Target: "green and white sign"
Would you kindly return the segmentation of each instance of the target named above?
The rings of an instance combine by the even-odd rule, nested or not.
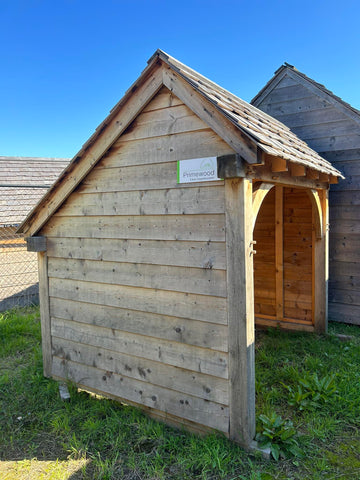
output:
[[[217,157],[205,157],[207,158],[202,158],[183,160],[178,161],[177,166],[177,183],[185,183],[200,182],[220,180],[217,175]]]

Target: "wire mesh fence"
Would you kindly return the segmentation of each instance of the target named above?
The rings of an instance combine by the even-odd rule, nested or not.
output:
[[[28,252],[26,248],[26,243],[24,239],[21,235],[16,234],[16,227],[10,226],[0,225],[0,312],[14,307],[25,306],[38,303],[38,275],[37,254],[33,252]]]

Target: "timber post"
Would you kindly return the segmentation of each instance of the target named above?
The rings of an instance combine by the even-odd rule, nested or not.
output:
[[[229,433],[230,439],[234,440],[248,448],[255,435],[255,366],[254,343],[254,309],[253,300],[254,296],[253,281],[252,206],[252,182],[245,178],[227,178],[225,182],[227,281],[227,300],[229,343],[229,395],[230,409]]]

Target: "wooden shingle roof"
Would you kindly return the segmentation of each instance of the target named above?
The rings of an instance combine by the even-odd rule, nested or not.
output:
[[[200,93],[215,105],[232,123],[253,140],[262,151],[270,155],[279,157],[315,170],[343,178],[342,174],[303,141],[296,136],[287,126],[231,93],[196,72],[163,52],[158,50],[157,55],[173,68]]]
[[[111,111],[107,118],[99,125],[94,133],[83,146],[55,183],[29,215],[18,230],[29,235],[35,235],[52,215],[62,204],[115,142],[157,92],[164,86],[172,90],[176,82],[176,92],[180,92],[184,103],[235,150],[245,162],[256,164],[259,156],[262,152],[268,155],[281,158],[321,172],[329,176],[342,177],[341,173],[309,147],[284,125],[216,84],[162,51],[158,49],[149,60],[146,68]]]
[[[14,226],[22,222],[31,210],[41,199],[57,178],[61,172],[69,163],[68,159],[35,158],[31,157],[10,157],[0,156],[0,225]]]

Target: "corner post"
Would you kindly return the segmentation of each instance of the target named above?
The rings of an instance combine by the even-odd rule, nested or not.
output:
[[[41,327],[42,342],[43,362],[43,372],[45,377],[50,377],[52,368],[52,358],[51,335],[51,326],[49,298],[48,262],[47,252],[38,252],[39,282],[39,295],[40,305]]]
[[[253,272],[253,239],[252,188],[252,182],[246,178],[225,178],[225,185],[227,281],[227,295],[229,354],[229,409],[230,413],[229,432],[230,438],[248,448],[255,435],[255,365],[254,342],[254,301]]]
[[[317,333],[327,333],[328,323],[328,301],[329,255],[328,249],[329,237],[328,233],[329,227],[328,198],[328,190],[323,190],[319,192],[322,217],[322,230],[323,234],[321,238],[317,238],[313,234],[314,252],[314,258],[313,262],[314,268],[314,328]]]

